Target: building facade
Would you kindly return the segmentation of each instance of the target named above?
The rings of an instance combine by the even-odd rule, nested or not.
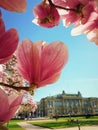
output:
[[[94,97],[88,98],[86,98],[82,97],[81,93],[79,92],[76,94],[66,94],[63,90],[62,93],[54,96],[49,96],[45,98],[42,98],[39,103],[37,108],[36,113],[38,117],[50,117],[50,118],[58,116],[69,116],[86,115],[97,115],[98,113],[98,98],[92,98]]]

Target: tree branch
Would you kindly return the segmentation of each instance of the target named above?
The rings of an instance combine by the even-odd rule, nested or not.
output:
[[[48,0],[49,3],[51,7],[57,8],[69,11],[75,11],[76,13],[76,9],[67,8],[57,5],[54,4],[54,2],[53,4],[51,0]]]
[[[11,85],[1,82],[0,81],[0,85],[3,86],[10,88],[12,88],[18,91],[22,90],[29,91],[30,91],[30,87],[26,87],[20,86],[19,87]]]

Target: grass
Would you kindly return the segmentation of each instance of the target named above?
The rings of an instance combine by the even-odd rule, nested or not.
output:
[[[8,125],[8,129],[11,130],[25,130],[25,129],[20,127],[17,123],[22,121],[24,120],[12,120],[10,121],[9,121]],[[7,127],[7,124],[6,125]]]
[[[69,117],[64,118],[60,118],[56,120],[56,119],[47,120],[43,121],[45,120],[41,121],[34,121],[30,124],[32,124],[40,126],[47,128],[55,129],[60,128],[74,127],[77,126],[78,128],[79,124],[81,126],[90,125],[88,126],[93,125],[98,125],[98,116],[94,116],[94,117],[87,118],[83,117],[73,117],[69,118]],[[18,125],[17,124],[18,122],[25,121],[23,120],[11,120],[8,125],[9,130],[24,130],[26,129],[22,128]],[[78,119],[79,122],[77,122]]]
[[[93,117],[86,119],[88,118],[82,117],[73,117],[75,118],[71,118],[71,122],[69,118],[60,118],[56,121],[55,119],[48,121],[38,122],[34,122],[30,123],[32,124],[44,127],[53,129],[62,128],[73,127],[78,126],[76,127],[81,126],[90,125],[88,126],[93,125],[98,125],[98,117],[95,117],[91,118]],[[78,119],[78,123],[77,121]]]

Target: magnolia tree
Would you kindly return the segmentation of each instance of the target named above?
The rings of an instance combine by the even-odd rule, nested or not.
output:
[[[55,82],[58,80],[61,74],[63,68],[66,64],[68,60],[68,51],[67,47],[64,43],[60,41],[56,41],[49,44],[43,41],[40,41],[34,42],[27,38],[18,44],[19,42],[19,35],[17,29],[13,28],[6,30],[4,21],[3,21],[2,17],[2,13],[0,10],[0,63],[2,67],[2,69],[0,73],[0,103],[2,107],[0,113],[0,128],[3,129],[8,129],[3,126],[3,124],[4,124],[10,120],[14,115],[22,101],[23,97],[28,98],[28,92],[30,96],[34,95],[34,91],[40,87],[42,87]],[[68,27],[73,24],[74,28],[71,30],[71,34],[75,36],[84,33],[87,37],[89,41],[94,42],[97,46],[98,44],[98,0],[43,0],[38,5],[34,7],[33,12],[35,17],[32,22],[36,24],[37,25],[47,28],[53,28],[54,26],[58,26],[60,22],[60,20],[62,20],[65,27]],[[26,0],[15,0],[17,1],[9,0],[0,0],[0,7],[8,11],[20,13],[26,11],[27,5],[27,4]],[[31,108],[36,106],[31,97],[30,99],[31,103],[29,102],[32,106]]]

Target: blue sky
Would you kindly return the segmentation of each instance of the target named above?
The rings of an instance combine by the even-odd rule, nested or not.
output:
[[[17,29],[20,36],[20,41],[27,38],[33,41],[34,42],[39,40],[43,40],[49,43],[53,42],[58,40],[63,42],[67,45],[69,52],[69,59],[67,64],[64,68],[61,75],[59,80],[55,83],[47,86],[45,87],[40,88],[35,91],[34,99],[37,101],[38,101],[42,98],[48,96],[50,96],[61,93],[64,89],[66,93],[71,93],[75,94],[79,91],[80,91],[83,97],[98,97],[98,46],[95,45],[95,44],[88,41],[85,35],[83,35],[72,37],[70,33],[73,26],[66,28],[63,25],[61,21],[60,25],[55,27],[51,29],[43,28],[32,23],[33,17],[34,19],[33,12],[33,7],[42,1],[38,0],[35,1],[31,0],[27,0],[27,5],[28,3],[27,10],[25,13],[14,13],[6,11],[2,9],[2,16],[7,30],[11,28],[15,28]]]

